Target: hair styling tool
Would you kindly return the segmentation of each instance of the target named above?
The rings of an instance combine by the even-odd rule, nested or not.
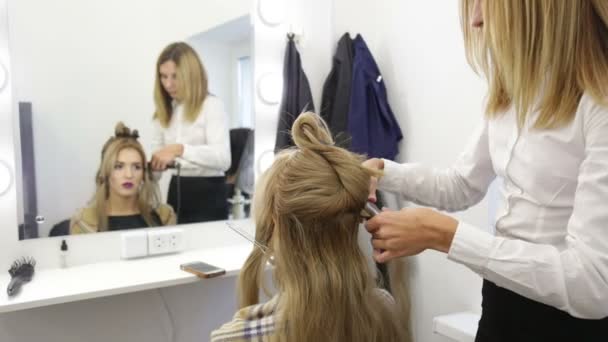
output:
[[[173,161],[175,162],[169,163],[166,167],[166,169],[173,169],[177,170],[176,174],[177,178],[176,186],[177,198],[177,208],[174,208],[176,216],[177,222],[178,223],[179,223],[179,219],[181,206],[181,183],[180,179],[181,171],[181,164],[177,161]],[[147,166],[149,170],[152,170],[151,162],[148,162]]]
[[[381,212],[381,211],[373,202],[367,201],[364,208],[366,212],[371,216],[369,217],[373,217]]]
[[[24,257],[13,262],[13,263],[8,272],[11,276],[11,280],[8,285],[7,290],[8,296],[13,296],[20,292],[21,287],[24,283],[29,282],[32,278],[34,274],[34,269],[37,262],[31,257]]]
[[[373,202],[367,201],[365,205],[364,210],[370,215],[370,219],[376,215],[378,215],[381,211]],[[379,250],[382,252],[383,252],[383,250]]]
[[[177,170],[176,175],[176,181],[177,203],[177,208],[175,208],[176,212],[176,220],[178,224],[179,222],[180,213],[181,205],[181,165],[179,162],[175,161],[174,162],[168,165],[167,168],[172,168]]]

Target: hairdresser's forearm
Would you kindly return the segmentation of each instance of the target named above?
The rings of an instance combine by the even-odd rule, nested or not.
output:
[[[451,245],[458,226],[458,221],[452,217],[436,211],[429,211],[429,214],[424,217],[423,221],[426,228],[433,232],[429,236],[429,244],[430,248],[439,251],[446,253],[449,251]]]
[[[183,154],[184,149],[184,145],[182,144],[176,143],[178,144],[174,144],[168,145],[168,146],[175,157],[181,157]]]

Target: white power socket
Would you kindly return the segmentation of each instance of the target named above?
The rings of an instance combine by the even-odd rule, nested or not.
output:
[[[123,259],[128,259],[135,258],[144,257],[148,255],[148,236],[146,232],[142,230],[140,231],[133,231],[121,234],[121,238],[122,242],[121,247],[121,255]]]
[[[183,229],[174,228],[172,229],[157,229],[148,231],[148,254],[151,255],[171,253],[178,252],[183,249]]]

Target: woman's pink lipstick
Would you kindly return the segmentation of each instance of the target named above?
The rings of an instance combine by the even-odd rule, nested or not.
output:
[[[126,182],[122,184],[123,187],[127,189],[129,189],[133,188],[134,184],[130,182]]]

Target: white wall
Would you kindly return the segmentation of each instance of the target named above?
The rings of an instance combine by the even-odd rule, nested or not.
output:
[[[236,128],[243,127],[254,128],[254,117],[255,117],[253,105],[254,86],[253,77],[254,70],[253,51],[253,39],[248,39],[236,42],[231,50],[231,60],[236,61],[242,58],[249,57],[250,69],[249,75],[242,75],[244,83],[248,83],[249,87],[248,90],[243,89],[245,93],[241,96],[239,96],[238,81],[238,65],[236,62],[232,64],[232,79],[234,80],[231,91],[233,95],[232,98],[232,108],[233,108],[231,124],[231,128]],[[239,105],[240,101],[245,101],[249,103],[250,112],[246,113],[239,113]]]
[[[345,32],[350,32],[353,38],[356,33],[361,33],[381,70],[388,92],[388,99],[405,135],[400,147],[399,161],[421,162],[435,167],[447,167],[452,163],[464,147],[471,131],[482,116],[482,103],[485,93],[484,81],[477,77],[466,62],[460,29],[457,1],[380,0],[371,2],[360,0],[334,0],[333,17],[335,42]],[[417,342],[445,341],[441,337],[432,335],[432,317],[457,311],[473,310],[479,311],[481,279],[471,271],[447,260],[445,255],[433,252],[426,252],[411,260],[413,267],[411,274],[414,330]],[[488,223],[488,210],[485,202],[474,208],[458,214],[459,218],[486,228]]]
[[[209,77],[209,90],[223,101],[226,112],[230,117],[230,128],[240,127],[241,119],[238,112],[237,81],[237,63],[239,58],[247,56],[252,57],[252,44],[249,39],[233,41],[223,41],[222,39],[210,38],[203,33],[188,40],[188,41],[202,58]]]
[[[120,120],[139,130],[143,146],[150,147],[154,71],[156,58],[164,46],[171,42],[181,40],[225,22],[248,14],[251,8],[250,0],[228,1],[215,0],[209,1],[181,0],[175,1],[149,0],[123,1],[117,0],[93,1],[65,0],[50,2],[31,0],[9,1],[9,21],[13,79],[14,112],[18,101],[31,101],[33,105],[36,170],[39,212],[46,217],[46,223],[40,226],[40,236],[47,236],[52,225],[69,217],[89,200],[94,190],[94,175],[99,162],[101,146],[113,132],[115,123]]]

